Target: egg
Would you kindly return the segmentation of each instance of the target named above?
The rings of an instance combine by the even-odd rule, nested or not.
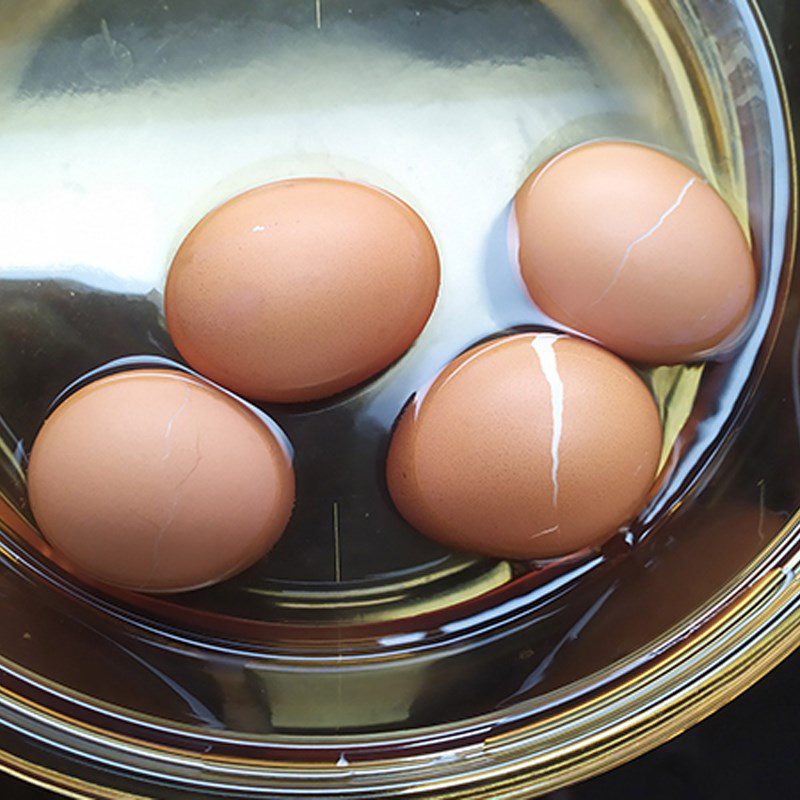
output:
[[[294,502],[294,474],[288,448],[269,424],[243,403],[194,376],[174,370],[140,369],[111,375],[84,386],[58,405],[46,420],[33,443],[28,472],[29,504],[43,536],[80,572],[111,585],[146,592],[175,592],[206,586],[236,574],[263,556],[279,538],[289,519]]]
[[[166,322],[176,347],[193,368],[224,386],[249,398],[280,403],[318,400],[360,384],[397,360],[417,338],[433,310],[439,287],[439,259],[434,240],[422,219],[398,197],[367,185],[341,180],[309,178],[271,183],[236,196],[209,213],[187,236],[175,255],[165,285]]]
[[[401,415],[391,439],[387,461],[387,486],[398,511],[418,531],[448,546],[496,557],[531,559],[557,557],[600,544],[643,509],[656,474],[662,442],[659,414],[650,392],[635,372],[619,358],[586,340],[548,333],[527,333],[504,337],[476,346],[449,364],[425,391],[418,392]]]
[[[550,318],[590,337],[627,359],[650,364],[672,364],[705,358],[730,342],[744,325],[753,306],[758,278],[748,242],[736,218],[709,182],[677,160],[642,145],[613,141],[584,144],[561,153],[536,170],[519,190],[514,201],[513,231],[521,275],[532,299]]]

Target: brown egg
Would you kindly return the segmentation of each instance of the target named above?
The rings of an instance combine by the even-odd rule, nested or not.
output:
[[[171,370],[137,370],[111,375],[85,386],[61,403],[45,422],[34,443],[27,477],[32,512],[45,538],[79,570],[109,584],[146,592],[183,591],[215,583],[248,567],[270,549],[288,523],[294,500],[294,476],[289,453],[268,424],[241,402],[191,375]]]
[[[574,338],[541,333],[508,336],[475,347],[448,365],[426,392],[417,395],[402,414],[391,441],[387,466],[388,489],[399,511],[419,531],[447,545],[499,557],[544,558],[567,554],[602,542],[642,509],[654,480],[661,448],[661,429],[657,408],[645,384],[624,362],[596,345]]]
[[[439,287],[439,259],[433,239],[421,218],[408,206],[389,193],[362,184],[330,179],[297,179],[268,184],[235,197],[208,214],[187,236],[173,260],[166,284],[165,305],[168,328],[179,351],[196,370],[246,397],[275,402],[292,402],[319,399],[355,386],[387,367],[407,350],[422,330],[433,309]]]
[[[677,363],[703,358],[730,340],[743,326],[753,305],[756,288],[756,272],[748,243],[736,218],[709,183],[672,157],[640,145],[621,142],[599,142],[570,149],[550,160],[530,176],[518,192],[514,203],[521,273],[532,299],[552,318],[588,335],[625,358],[648,363]]]

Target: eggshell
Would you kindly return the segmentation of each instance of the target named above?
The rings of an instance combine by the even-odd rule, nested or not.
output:
[[[560,556],[601,543],[642,510],[657,469],[662,439],[659,415],[646,385],[624,362],[600,347],[576,338],[539,333],[508,336],[475,347],[448,365],[426,392],[418,393],[400,417],[391,441],[387,463],[388,488],[398,510],[419,531],[447,545],[493,556],[524,559]]]
[[[294,499],[294,477],[290,456],[269,425],[244,404],[195,377],[173,370],[136,370],[105,377],[78,390],[57,407],[43,425],[32,448],[28,474],[29,501],[40,530],[51,545],[80,570],[106,583],[146,592],[182,591],[214,583],[240,572],[265,554],[280,536],[290,517]]]
[[[168,328],[179,351],[196,370],[244,396],[267,401],[288,402],[316,400],[353,387],[387,367],[406,351],[421,332],[435,304],[439,285],[439,260],[435,244],[424,222],[411,208],[391,194],[363,184],[331,179],[298,179],[272,183],[236,196],[211,212],[188,234],[173,260],[166,284],[165,307]]]
[[[519,190],[514,205],[519,264],[524,281],[534,302],[555,320],[589,336],[624,357],[641,362],[662,364],[685,362],[705,357],[727,343],[742,328],[753,306],[757,282],[755,265],[745,235],[730,209],[709,183],[682,163],[656,150],[626,142],[599,142],[568,149],[535,171]]]

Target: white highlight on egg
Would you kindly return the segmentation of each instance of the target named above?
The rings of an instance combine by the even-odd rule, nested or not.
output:
[[[667,220],[680,206],[691,188],[699,180],[696,176],[689,179],[684,185],[672,205],[662,214],[657,222],[646,232],[632,241],[626,249],[621,260],[614,273],[610,282],[601,294],[591,305],[595,305],[604,299],[618,281],[635,248],[653,235],[664,225]]]
[[[463,361],[444,381],[437,391],[442,391],[460,372],[477,358],[481,357],[486,353],[503,345],[507,342],[507,338],[500,338],[487,346],[477,348],[475,352]],[[413,400],[414,416],[415,421],[418,416],[425,398],[428,393],[440,376],[438,375],[427,384],[415,393]]]
[[[553,506],[557,508],[558,498],[558,473],[560,444],[563,426],[564,392],[563,383],[560,377],[554,345],[556,340],[563,337],[556,334],[536,334],[533,338],[531,344],[538,358],[542,372],[550,388],[552,415],[551,455],[551,474],[553,489]]]

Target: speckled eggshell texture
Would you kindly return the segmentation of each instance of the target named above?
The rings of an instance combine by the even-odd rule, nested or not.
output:
[[[274,428],[243,403],[196,377],[174,370],[135,370],[108,376],[82,387],[58,406],[46,420],[32,447],[28,475],[30,504],[37,523],[48,542],[82,572],[105,583],[143,592],[172,592],[193,589],[221,581],[251,565],[272,547],[288,523],[294,500],[294,475],[289,451]]]
[[[528,178],[515,197],[512,236],[516,236],[521,274],[533,301],[553,319],[587,335],[627,359],[650,364],[673,364],[707,357],[730,342],[749,317],[756,291],[757,276],[749,245],[736,217],[708,182],[679,161],[646,146],[622,142],[597,142],[569,149],[544,164]]]
[[[209,213],[188,235],[174,257],[165,288],[165,311],[169,331],[179,351],[193,368],[229,389],[253,399],[280,403],[317,400],[358,385],[398,359],[418,337],[433,309],[439,289],[439,260],[435,243],[423,220],[407,205],[389,193],[366,185],[342,180],[309,178],[276,182],[240,194]]]
[[[601,543],[642,510],[656,474],[662,439],[659,415],[649,390],[633,370],[616,356],[585,340],[545,333],[506,336],[473,348],[448,365],[427,390],[414,397],[401,416],[392,437],[387,462],[388,488],[399,512],[419,531],[451,547],[498,557],[529,559],[562,556]]]

